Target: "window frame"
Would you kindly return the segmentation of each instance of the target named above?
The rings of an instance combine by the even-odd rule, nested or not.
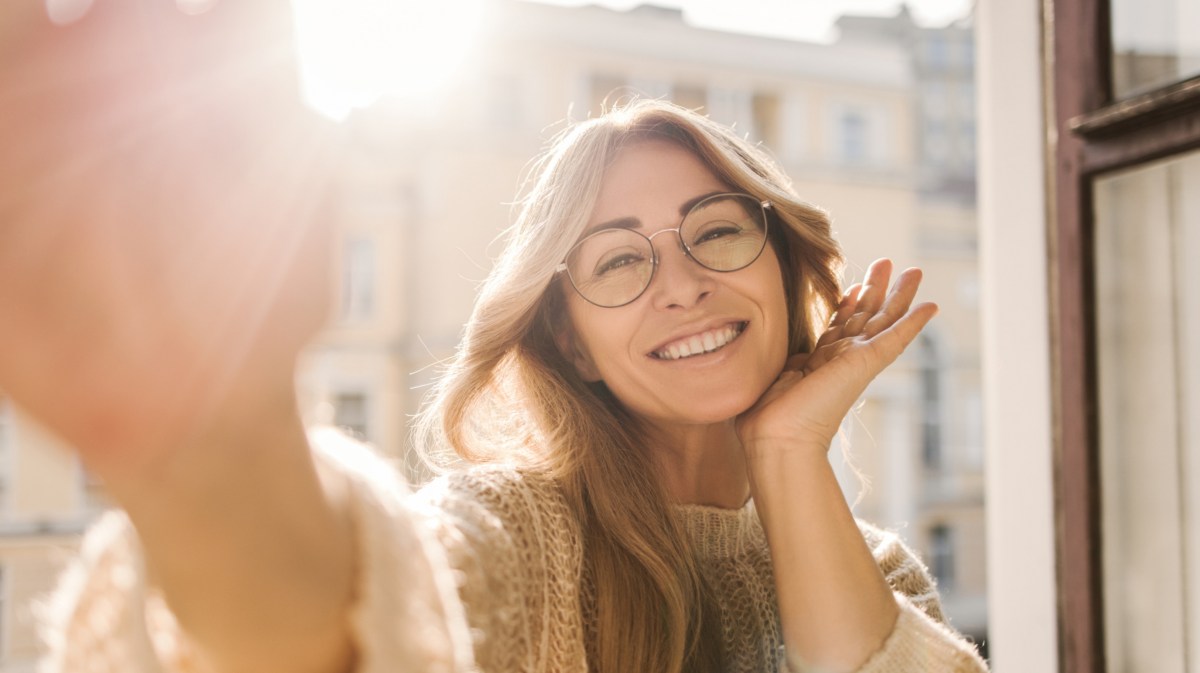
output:
[[[1056,512],[1061,670],[1070,673],[1103,673],[1105,669],[1104,610],[1099,479],[1097,361],[1093,272],[1093,181],[1100,175],[1200,149],[1200,76],[1116,101],[1111,86],[1110,4],[1105,0],[1043,0],[1048,63],[1045,71],[1050,80],[1047,118],[1050,213],[1049,249],[1052,392],[1054,423]]]

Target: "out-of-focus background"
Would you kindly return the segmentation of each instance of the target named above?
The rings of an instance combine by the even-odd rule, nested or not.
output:
[[[294,0],[307,102],[346,125],[350,152],[337,186],[339,305],[335,320],[305,354],[299,388],[309,421],[332,423],[378,446],[419,483],[426,475],[410,452],[408,425],[442,360],[453,352],[477,285],[486,276],[529,161],[564,124],[633,97],[662,97],[702,111],[768,148],[793,178],[797,193],[830,212],[849,261],[847,283],[879,255],[926,270],[922,295],[941,304],[941,313],[916,344],[871,386],[846,433],[846,451],[871,484],[865,489],[844,464],[839,473],[857,515],[898,531],[931,566],[952,625],[976,639],[1000,671],[1200,671],[1200,454],[1196,407],[1200,362],[1185,346],[1200,343],[1200,278],[1193,260],[1200,255],[1200,122],[1200,30],[1200,2],[1159,0],[949,1],[738,2],[573,5],[525,0],[462,0],[424,3]],[[47,436],[0,399],[0,671],[32,671],[38,651],[30,600],[47,591],[87,525],[106,505],[101,487]]]

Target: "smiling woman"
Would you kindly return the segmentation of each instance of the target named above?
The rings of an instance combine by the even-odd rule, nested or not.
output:
[[[303,91],[307,103],[319,112],[335,119],[342,119],[354,108],[366,106],[385,96],[421,102],[437,94],[455,75],[469,58],[482,21],[482,2],[478,0],[444,0],[440,2],[409,3],[384,0],[349,0],[333,3],[316,0],[292,0]]]

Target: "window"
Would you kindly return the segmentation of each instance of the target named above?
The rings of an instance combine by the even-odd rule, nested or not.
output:
[[[362,392],[355,391],[335,394],[333,402],[334,412],[333,424],[359,440],[370,440],[369,409],[369,400],[367,395]]]
[[[1197,340],[1197,278],[1186,255],[1195,254],[1200,176],[1195,168],[1200,147],[1200,78],[1189,54],[1194,53],[1197,2],[1055,0],[1047,23],[1054,28],[1051,73],[1054,115],[1046,120],[1054,157],[1051,286],[1056,444],[1057,540],[1064,671],[1068,673],[1133,670],[1182,671],[1195,668],[1200,644],[1200,601],[1196,557],[1200,544],[1195,491],[1200,482],[1200,448],[1196,444],[1197,367],[1190,345]]]
[[[928,68],[935,71],[945,69],[948,62],[948,51],[946,38],[940,35],[934,34],[930,34],[925,41],[924,48],[925,63]]]
[[[374,241],[365,237],[348,237],[345,242],[343,261],[342,312],[343,319],[349,321],[362,321],[371,318],[374,310],[375,290],[375,258]]]
[[[741,135],[755,130],[750,128],[755,122],[752,95],[747,91],[739,89],[714,87],[709,92],[707,103],[710,116],[715,120],[724,124],[733,125],[737,132]]]
[[[948,593],[953,592],[955,581],[955,560],[954,537],[951,528],[944,524],[937,524],[930,529],[930,571],[934,578],[940,591]]]
[[[869,150],[868,137],[869,125],[865,115],[856,110],[849,110],[841,113],[838,119],[838,127],[837,136],[839,141],[838,150],[841,161],[848,164],[856,164],[863,163],[867,159]]]
[[[1141,0],[1114,0],[1111,4],[1111,59],[1113,92],[1118,98],[1163,86],[1200,73],[1200,4],[1192,0],[1179,0],[1148,2]]]
[[[944,466],[944,460],[942,442],[942,395],[937,347],[933,339],[923,334],[919,339],[919,368],[921,400],[922,465],[929,471],[940,471]]]
[[[1095,293],[1098,394],[1098,428],[1106,662],[1116,670],[1183,671],[1186,665],[1187,624],[1200,621],[1200,565],[1189,559],[1189,549],[1200,549],[1200,502],[1187,494],[1200,492],[1200,418],[1193,411],[1200,407],[1200,358],[1192,352],[1200,340],[1200,274],[1194,262],[1200,252],[1200,152],[1099,178],[1095,183]]]

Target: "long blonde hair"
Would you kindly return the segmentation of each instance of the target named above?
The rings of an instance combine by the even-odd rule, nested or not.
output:
[[[799,200],[782,172],[769,157],[724,126],[666,101],[637,101],[566,129],[532,167],[532,178],[502,254],[480,292],[460,346],[417,421],[416,442],[428,455],[447,449],[468,462],[502,461],[550,476],[559,483],[582,529],[585,548],[584,604],[591,627],[587,647],[591,669],[604,673],[636,671],[719,671],[721,662],[719,619],[688,541],[673,513],[652,456],[645,450],[641,425],[601,383],[584,382],[559,349],[554,336],[565,327],[564,287],[554,270],[584,231],[609,162],[622,147],[649,138],[672,140],[695,154],[722,180],[738,190],[772,202],[771,242],[780,262],[790,310],[789,353],[811,350],[840,293],[841,253],[824,212]]]

